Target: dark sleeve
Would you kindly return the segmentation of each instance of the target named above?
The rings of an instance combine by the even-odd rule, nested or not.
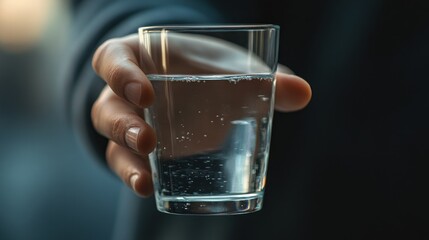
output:
[[[96,75],[91,66],[92,56],[95,50],[101,43],[110,38],[122,36],[137,32],[138,27],[151,25],[199,23],[212,23],[219,22],[221,17],[207,5],[197,4],[187,1],[176,1],[170,4],[166,1],[160,0],[158,4],[151,4],[146,1],[85,1],[74,8],[69,47],[66,51],[62,73],[63,94],[64,100],[63,108],[66,121],[72,129],[78,143],[82,148],[95,158],[104,162],[107,140],[96,132],[91,123],[90,114],[92,105],[106,83]]]

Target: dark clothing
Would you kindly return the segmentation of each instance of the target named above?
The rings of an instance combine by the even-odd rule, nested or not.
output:
[[[174,23],[273,23],[281,26],[279,63],[285,64],[311,84],[314,98],[306,109],[292,113],[275,113],[264,205],[260,212],[246,215],[227,217],[180,217],[156,212],[153,199],[140,199],[124,188],[123,205],[119,208],[118,225],[113,234],[118,239],[325,239],[429,239],[429,218],[427,190],[428,183],[429,137],[429,99],[426,92],[429,88],[429,78],[427,73],[429,53],[429,8],[425,1],[285,1],[281,8],[278,1],[195,1],[199,4],[183,1],[160,1],[150,6],[142,1],[119,1],[86,1],[87,5],[76,9],[72,56],[66,66],[66,100],[80,141],[94,153],[94,157],[103,161],[106,140],[96,134],[92,127],[89,116],[90,109],[104,83],[91,69],[90,61],[95,48],[105,39],[137,32],[138,26]]]

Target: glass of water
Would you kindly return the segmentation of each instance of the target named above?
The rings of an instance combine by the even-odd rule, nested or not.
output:
[[[157,137],[157,146],[149,156],[153,179],[157,207],[159,211],[174,214],[203,215],[225,215],[251,213],[262,208],[269,152],[273,111],[274,111],[275,76],[278,54],[279,26],[270,24],[259,25],[205,25],[151,26],[139,28],[140,66],[152,84],[155,94],[155,103],[143,111],[145,119],[154,129]]]

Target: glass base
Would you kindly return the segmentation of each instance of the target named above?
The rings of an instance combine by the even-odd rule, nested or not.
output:
[[[263,197],[262,193],[242,194],[218,196],[197,196],[175,197],[158,197],[157,204],[158,210],[165,213],[184,215],[233,215],[250,213],[261,210],[262,206]]]

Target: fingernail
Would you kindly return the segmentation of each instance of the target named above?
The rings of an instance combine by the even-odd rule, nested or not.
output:
[[[131,188],[135,191],[136,191],[136,187],[134,186],[136,186],[136,182],[139,177],[139,175],[137,174],[133,174],[132,176],[131,174],[130,181]]]
[[[140,83],[132,82],[130,83],[128,83],[125,87],[124,93],[127,100],[138,106],[140,106],[141,92],[141,85]]]
[[[127,130],[125,137],[126,144],[131,148],[136,151],[138,151],[137,141],[140,130],[140,128],[136,127],[132,127]]]

